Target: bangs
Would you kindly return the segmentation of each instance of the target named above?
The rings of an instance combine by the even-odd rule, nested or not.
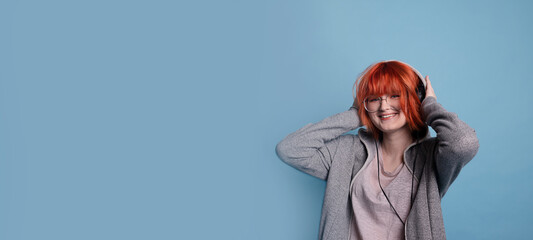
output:
[[[405,94],[409,90],[408,81],[414,77],[412,71],[404,66],[396,64],[389,63],[385,63],[376,65],[365,74],[365,90],[363,95],[377,95],[379,96],[387,94]]]
[[[399,94],[404,93],[404,88],[406,87],[402,83],[401,77],[396,72],[388,71],[377,71],[372,74],[368,76],[368,82],[367,95],[375,95],[379,96],[389,94]]]

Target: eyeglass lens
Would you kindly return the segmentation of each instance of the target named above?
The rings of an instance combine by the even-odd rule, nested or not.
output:
[[[390,95],[383,98],[378,96],[368,96],[365,100],[364,102],[365,108],[368,112],[374,112],[378,111],[383,101],[387,102],[388,105],[394,108],[398,108],[399,107],[400,97],[399,95]]]

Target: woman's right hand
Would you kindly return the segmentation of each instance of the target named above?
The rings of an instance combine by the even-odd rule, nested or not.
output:
[[[436,100],[436,96],[433,88],[431,84],[431,81],[429,80],[429,76],[427,76],[425,77],[426,83],[426,97],[429,97],[430,96],[435,98]]]

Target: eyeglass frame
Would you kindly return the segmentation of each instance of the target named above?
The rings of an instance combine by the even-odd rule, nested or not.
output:
[[[383,98],[380,96],[376,98],[379,99],[380,103],[380,107],[382,104],[384,99],[390,107],[394,109],[399,110],[391,105],[388,101],[388,99],[392,96],[388,95],[387,96],[386,98]],[[367,105],[367,99],[373,95],[369,96],[368,96],[363,100],[363,104],[366,111],[370,113],[378,112],[379,110],[379,106],[378,109],[376,111],[372,111],[368,110]],[[396,95],[400,96],[399,94],[394,94],[392,95]]]

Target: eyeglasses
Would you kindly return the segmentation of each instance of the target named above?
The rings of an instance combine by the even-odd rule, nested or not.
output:
[[[398,110],[400,109],[400,95],[396,94],[383,98],[378,96],[372,95],[365,98],[364,102],[364,106],[366,110],[370,113],[377,112],[382,104],[382,100],[385,100],[391,108]]]

